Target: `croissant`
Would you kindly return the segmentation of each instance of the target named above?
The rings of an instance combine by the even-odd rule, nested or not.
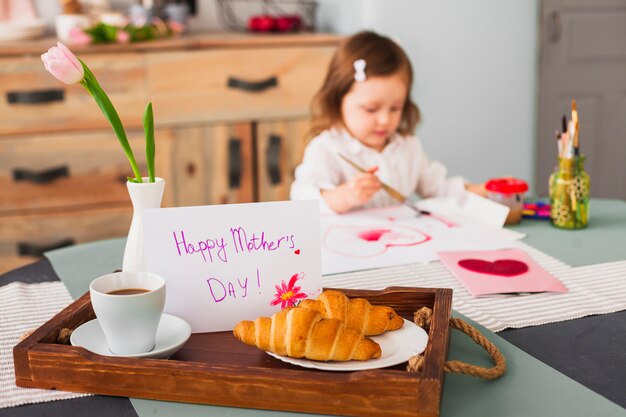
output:
[[[326,290],[319,296],[317,300],[305,299],[300,302],[299,307],[313,309],[320,311],[325,318],[338,319],[345,323],[348,328],[354,329],[367,336],[376,335],[381,334],[386,331],[399,329],[403,326],[404,320],[391,307],[381,306],[373,306],[368,300],[361,298],[350,299],[341,292],[333,290]]]
[[[284,356],[322,361],[329,361],[366,360],[380,357],[381,349],[379,345],[353,329],[348,329],[340,320],[324,319],[319,311],[300,308],[289,308],[275,314],[271,318],[259,317],[253,321],[241,321],[235,326],[233,333],[237,339],[249,345]]]

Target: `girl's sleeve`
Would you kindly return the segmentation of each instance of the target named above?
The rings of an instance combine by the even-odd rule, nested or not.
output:
[[[465,192],[465,179],[459,176],[448,177],[446,167],[438,161],[430,160],[424,151],[419,141],[416,141],[416,155],[418,163],[417,167],[418,171],[418,179],[416,191],[422,198],[441,197],[461,197]]]
[[[320,201],[320,209],[322,213],[335,213],[326,203],[320,191],[324,189],[333,189],[341,183],[341,171],[334,151],[320,140],[314,139],[306,148],[304,153],[303,162],[295,169],[295,178],[290,191],[290,198],[294,200],[317,199]]]

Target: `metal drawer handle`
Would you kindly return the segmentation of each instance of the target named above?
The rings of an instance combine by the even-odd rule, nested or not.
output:
[[[241,180],[242,165],[241,144],[240,140],[236,138],[230,138],[228,148],[229,172],[228,171],[229,179],[229,188],[236,188],[240,186]]]
[[[6,96],[9,104],[40,104],[60,101],[64,100],[64,89],[49,89],[47,90],[19,91],[7,92]]]
[[[28,181],[41,184],[51,182],[55,179],[65,177],[69,177],[69,166],[62,166],[38,172],[26,169],[22,169],[18,168],[13,169],[13,181]]]
[[[549,14],[547,24],[546,31],[548,39],[551,43],[556,43],[560,41],[562,34],[562,24],[560,15],[558,11],[554,11]]]
[[[271,185],[281,184],[281,169],[280,164],[281,144],[282,138],[274,133],[269,136],[269,143],[266,151],[267,171],[270,181]]]
[[[17,245],[17,251],[20,256],[42,256],[45,252],[73,245],[76,243],[74,239],[68,238],[51,244],[47,245],[34,244],[36,243],[18,242]]]
[[[263,81],[254,82],[243,80],[233,77],[229,77],[227,86],[230,88],[239,89],[246,91],[253,92],[260,92],[270,88],[278,86],[278,81],[277,77],[273,76]]]

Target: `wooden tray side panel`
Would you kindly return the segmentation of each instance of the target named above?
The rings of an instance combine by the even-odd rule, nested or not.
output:
[[[306,370],[283,370],[279,378],[270,370],[259,368],[240,369],[231,367],[220,368],[176,361],[144,360],[140,365],[133,358],[103,358],[77,347],[59,349],[59,345],[40,345],[30,351],[30,360],[33,370],[33,382],[20,385],[43,388],[150,399],[274,410],[372,417],[435,416],[431,413],[416,413],[420,396],[432,389],[422,392],[423,384],[417,375],[395,371],[366,371],[355,373],[340,373],[320,372],[313,376]]]
[[[429,342],[424,353],[425,359],[425,364],[421,373],[424,378],[435,379],[442,379],[443,373],[443,367],[447,354],[449,342],[449,321],[451,317],[452,297],[452,289],[439,289],[436,295],[435,300],[429,333]]]
[[[57,314],[16,345],[13,349],[14,364],[16,380],[32,380],[30,359],[29,358],[29,350],[41,343],[55,343],[58,337],[60,330],[64,328],[73,329],[86,322],[95,318],[95,315],[91,306],[89,293],[86,293],[63,310]]]
[[[433,307],[433,314],[429,331],[429,342],[424,353],[424,365],[420,373],[423,384],[418,408],[421,410],[436,410],[438,414],[440,408],[443,391],[444,369],[444,364],[447,358],[447,354],[449,347],[449,321],[451,316],[452,302],[452,289],[437,289]]]

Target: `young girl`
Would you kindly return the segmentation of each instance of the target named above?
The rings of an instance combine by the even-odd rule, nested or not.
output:
[[[306,147],[302,164],[297,167],[291,191],[291,199],[320,198],[323,212],[343,213],[353,209],[380,207],[399,203],[381,188],[381,181],[408,196],[416,192],[423,197],[459,196],[467,189],[483,194],[483,185],[465,184],[461,177],[446,178],[446,168],[438,162],[429,160],[419,140],[413,133],[420,118],[418,107],[414,104],[409,95],[412,85],[412,68],[407,55],[394,41],[372,32],[360,32],[344,41],[333,56],[325,81],[313,101],[312,133],[317,136]],[[349,159],[367,171],[362,174],[343,158]]]

